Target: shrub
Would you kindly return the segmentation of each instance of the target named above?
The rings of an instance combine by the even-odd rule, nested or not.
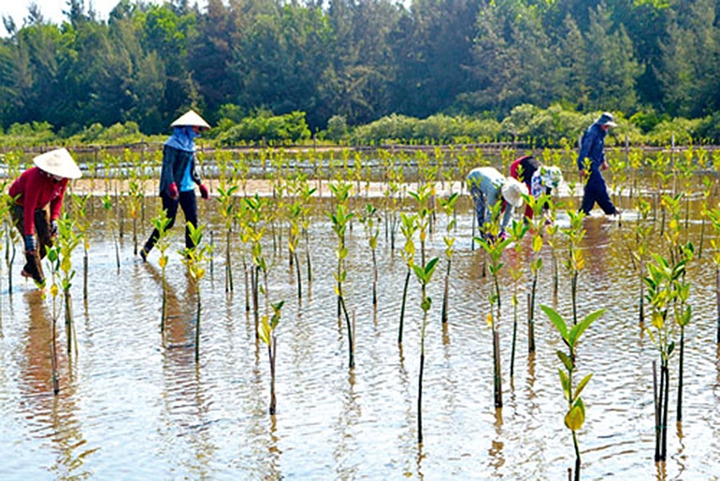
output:
[[[345,116],[335,115],[328,120],[327,130],[323,133],[322,137],[335,142],[339,142],[346,139],[348,136],[349,131]]]
[[[218,142],[222,145],[235,145],[242,142],[263,142],[288,141],[295,142],[310,138],[311,133],[305,119],[305,112],[296,111],[280,116],[275,116],[267,112],[261,112],[254,116],[243,118],[240,123],[229,128],[217,136]]]
[[[672,144],[674,138],[675,145],[690,145],[693,141],[693,133],[696,132],[700,124],[700,119],[691,120],[680,118],[676,118],[671,120],[665,120],[656,125],[648,135],[648,143],[660,146],[668,146]]]

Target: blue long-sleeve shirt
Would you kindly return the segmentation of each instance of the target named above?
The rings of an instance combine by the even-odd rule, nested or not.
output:
[[[195,184],[200,184],[201,180],[196,168],[195,161],[195,150],[194,139],[198,136],[190,126],[179,126],[174,128],[174,132],[164,144],[159,193],[165,192],[172,183],[176,184],[180,192],[193,190]]]
[[[577,160],[577,165],[579,170],[585,170],[585,159],[590,159],[590,173],[596,172],[605,161],[604,142],[607,132],[598,124],[594,122],[586,131],[582,137],[580,151]]]

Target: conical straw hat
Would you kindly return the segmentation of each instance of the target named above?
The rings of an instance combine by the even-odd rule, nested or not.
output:
[[[78,179],[82,175],[81,171],[70,154],[65,148],[60,148],[40,155],[33,158],[34,164],[43,171],[56,176],[69,179]]]
[[[187,126],[196,126],[202,129],[210,129],[209,124],[198,114],[194,110],[190,110],[184,114],[173,122],[171,125],[172,127]]]

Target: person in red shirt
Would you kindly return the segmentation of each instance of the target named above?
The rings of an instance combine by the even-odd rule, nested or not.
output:
[[[21,276],[31,278],[39,285],[44,285],[44,277],[41,263],[58,232],[57,221],[61,212],[63,198],[69,179],[81,178],[81,171],[67,150],[62,148],[39,155],[32,160],[35,166],[25,171],[14,181],[9,190],[9,195],[13,200],[11,215],[16,226],[24,238],[26,262]]]

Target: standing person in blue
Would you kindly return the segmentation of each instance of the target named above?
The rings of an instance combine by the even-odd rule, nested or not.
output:
[[[478,167],[469,172],[466,179],[469,190],[474,202],[478,225],[482,237],[485,237],[484,230],[484,225],[491,221],[490,209],[499,201],[504,202],[500,211],[504,213],[500,228],[501,237],[505,235],[505,230],[515,209],[521,207],[523,202],[522,194],[527,195],[528,191],[526,186],[512,177],[506,177],[493,167]]]
[[[201,131],[210,129],[209,124],[193,110],[189,110],[170,125],[175,128],[173,133],[164,144],[159,190],[163,208],[170,220],[167,229],[171,228],[174,224],[179,205],[182,208],[186,221],[197,227],[197,205],[194,187],[198,184],[202,199],[208,200],[209,192],[203,184],[197,171],[194,139],[199,136]],[[156,228],[140,252],[141,256],[144,262],[158,240],[159,233]],[[186,225],[185,238],[185,244],[187,248],[195,247],[189,235],[189,229]]]
[[[604,147],[604,142],[608,129],[617,125],[613,120],[613,116],[606,112],[601,115],[586,131],[582,138],[577,164],[581,180],[587,177],[582,203],[580,210],[587,214],[591,211],[596,202],[602,209],[606,215],[615,215],[621,213],[611,201],[605,181],[600,170],[606,170],[609,166],[605,158]],[[590,172],[588,177],[586,173],[587,168]]]

